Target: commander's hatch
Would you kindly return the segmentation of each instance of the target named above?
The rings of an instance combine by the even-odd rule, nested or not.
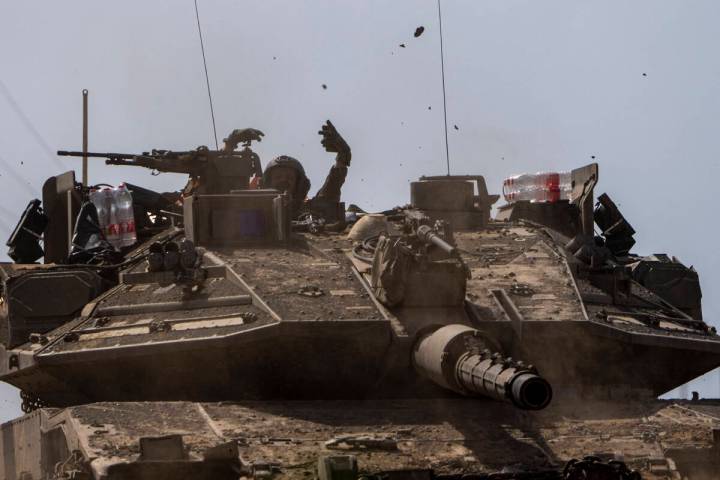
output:
[[[485,227],[490,219],[491,206],[499,199],[499,195],[492,195],[488,194],[484,177],[477,175],[446,175],[442,176],[423,176],[417,181],[411,183],[410,188],[411,192],[410,207],[421,215],[428,218],[433,222],[437,220],[442,220],[449,223],[456,230],[471,230]]]
[[[51,177],[45,182],[42,189],[43,199],[42,203],[45,215],[47,215],[49,221],[44,233],[44,263],[62,263],[66,261],[71,248],[74,223],[79,212],[82,199],[79,192],[76,188],[75,171],[69,171],[62,174]]]
[[[597,163],[593,163],[576,169],[571,170],[571,181],[572,189],[570,201],[579,207],[581,214],[582,232],[586,235],[593,235],[594,227],[593,209],[594,199],[594,188],[598,181],[599,175],[599,167]]]

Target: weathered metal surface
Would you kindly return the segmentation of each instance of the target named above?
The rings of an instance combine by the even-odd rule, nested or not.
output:
[[[143,191],[145,215],[161,219],[137,233],[140,240],[129,252],[107,252],[86,264],[43,266],[3,265],[2,311],[8,327],[27,337],[0,347],[0,379],[21,388],[26,409],[41,409],[2,427],[2,478],[258,478],[352,479],[366,474],[390,480],[421,479],[539,479],[638,478],[618,460],[649,478],[707,478],[718,463],[717,403],[668,404],[653,398],[720,364],[720,339],[702,318],[697,273],[668,256],[640,257],[627,253],[634,232],[607,200],[593,213],[591,201],[598,174],[597,164],[574,170],[573,199],[563,204],[525,203],[501,209],[508,221],[488,218],[496,196],[488,195],[482,176],[425,177],[414,186],[413,205],[386,212],[377,236],[355,240],[344,235],[340,189],[350,162],[350,150],[327,124],[323,136],[326,148],[339,154],[322,190],[306,205],[291,195],[299,188],[305,197],[310,185],[299,163],[289,157],[276,161],[265,181],[278,190],[250,190],[243,179],[254,155],[202,151],[111,157],[111,161],[192,168],[190,180],[203,178],[201,169],[214,169],[215,177],[185,190],[186,217],[163,218],[159,210],[183,198],[179,195]],[[83,271],[108,283],[80,304],[63,310],[33,294],[13,297],[12,281],[25,282],[57,272],[77,280]],[[226,159],[244,156],[243,171],[225,181],[219,173]],[[26,325],[7,313],[48,313],[48,322]],[[604,226],[602,239],[586,235],[594,216]],[[244,187],[237,192],[226,181]]]

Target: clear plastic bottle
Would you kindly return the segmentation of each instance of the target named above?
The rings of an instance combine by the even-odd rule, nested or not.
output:
[[[106,216],[107,218],[107,211],[101,190],[96,189],[92,189],[89,194],[89,199],[94,205],[96,209],[98,216],[99,225],[101,229],[104,233],[104,229],[107,223]]]
[[[132,194],[122,183],[118,188],[114,190],[114,203],[116,207],[116,219],[118,227],[119,240],[118,241],[118,247],[127,247],[135,244],[137,239],[134,216]]]
[[[122,246],[120,232],[118,214],[118,210],[116,189],[107,189],[106,194],[109,207],[108,222],[105,232],[107,241],[117,249],[118,249]]]
[[[99,190],[91,190],[89,197],[91,202],[95,205],[98,215],[99,226],[108,242],[112,223],[111,217],[112,203],[112,189],[108,188],[103,188]]]
[[[571,172],[539,172],[532,174],[523,174],[510,177],[504,180],[503,185],[503,194],[505,199],[509,204],[518,201],[545,202],[556,202],[562,200],[570,200],[572,192]]]

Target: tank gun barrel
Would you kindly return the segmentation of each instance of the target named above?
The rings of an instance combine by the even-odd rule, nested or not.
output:
[[[503,401],[509,401],[519,408],[526,410],[539,410],[544,408],[550,403],[552,396],[552,389],[549,383],[538,374],[534,368],[504,357],[498,352],[492,353],[488,347],[489,343],[478,330],[464,325],[455,324],[442,327],[420,338],[413,351],[413,363],[418,372],[440,386],[465,395],[481,395]]]
[[[416,235],[424,244],[431,244],[436,246],[449,255],[453,256],[457,256],[457,249],[448,243],[435,233],[431,227],[426,225],[422,225],[417,228]]]

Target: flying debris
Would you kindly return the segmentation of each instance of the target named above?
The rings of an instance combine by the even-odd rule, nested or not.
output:
[[[457,130],[459,130],[459,127],[456,125],[454,125],[454,129]]]
[[[15,182],[15,184],[23,189],[27,193],[31,196],[36,194],[35,190],[30,186],[30,182],[18,173],[17,167],[11,164],[5,160],[0,156],[0,169]]]
[[[0,79],[0,95],[2,95],[18,118],[25,127],[34,138],[39,147],[46,153],[48,157],[60,167],[65,168],[64,164],[54,153],[52,149],[44,138],[39,132],[33,123],[20,106],[6,85]]]
[[[322,89],[327,90],[327,88],[328,88],[326,84],[322,84]]]
[[[645,73],[642,74],[643,77],[647,77],[647,74]]]
[[[430,106],[428,106],[428,110],[432,110],[432,107]]]
[[[423,33],[425,29],[424,26],[420,26],[418,27],[417,27],[414,33],[414,37],[416,38],[420,37]]]
[[[402,43],[398,46],[401,48],[406,48],[406,45],[403,43]]]

